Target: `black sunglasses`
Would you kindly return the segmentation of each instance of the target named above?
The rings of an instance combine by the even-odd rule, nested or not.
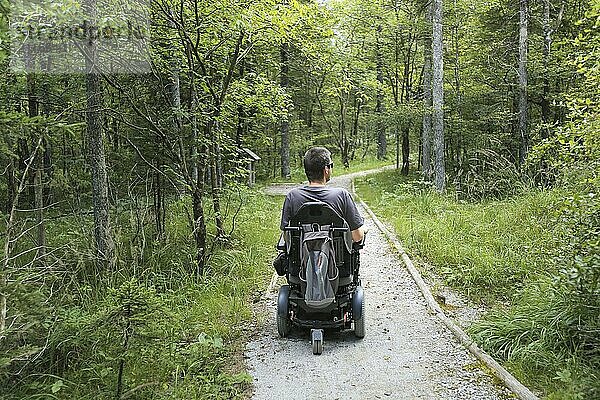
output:
[[[326,167],[329,167],[330,169],[333,168],[334,164],[332,161],[331,163],[326,165]]]

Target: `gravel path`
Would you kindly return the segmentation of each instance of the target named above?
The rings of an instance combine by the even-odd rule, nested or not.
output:
[[[267,293],[257,312],[260,326],[254,338],[248,343],[245,356],[254,380],[254,399],[483,399],[505,399],[510,395],[506,389],[493,384],[492,378],[481,370],[476,359],[456,341],[454,337],[435,316],[429,313],[422,295],[401,262],[365,211],[361,209],[369,229],[365,247],[361,254],[361,280],[365,289],[366,311],[366,337],[361,340],[356,339],[351,331],[325,333],[323,355],[317,356],[312,354],[308,330],[294,329],[290,337],[283,339],[278,336],[275,319],[277,290],[286,280],[280,277],[272,292]],[[330,183],[348,187],[351,177],[343,176]],[[283,193],[290,188],[280,188]]]

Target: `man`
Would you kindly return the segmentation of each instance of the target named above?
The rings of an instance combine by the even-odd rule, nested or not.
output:
[[[280,228],[283,229],[304,203],[312,201],[320,201],[326,203],[342,217],[348,224],[351,231],[353,242],[361,242],[365,235],[364,220],[360,214],[350,194],[346,189],[326,186],[332,175],[333,165],[330,152],[325,147],[313,147],[308,150],[304,157],[304,169],[310,184],[291,190],[287,195],[284,202]]]

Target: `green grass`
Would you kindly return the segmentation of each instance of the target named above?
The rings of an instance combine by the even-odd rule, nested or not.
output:
[[[435,194],[415,176],[403,177],[394,170],[357,181],[357,191],[379,216],[393,226],[398,236],[413,256],[417,256],[436,267],[438,273],[451,285],[465,290],[473,300],[491,302],[510,299],[529,280],[549,272],[548,255],[552,253],[556,242],[552,228],[554,224],[552,206],[560,194],[551,192],[531,192],[508,200],[477,203],[455,201],[452,197]]]
[[[279,200],[242,188],[242,204],[230,245],[225,248],[216,248],[203,277],[194,276],[192,261],[195,248],[190,233],[185,199],[169,204],[165,239],[153,241],[150,221],[146,221],[145,247],[141,249],[141,240],[132,240],[136,227],[134,215],[123,208],[113,219],[119,262],[114,272],[89,280],[83,279],[91,270],[92,243],[89,233],[90,217],[84,220],[72,216],[48,222],[49,246],[69,245],[54,255],[64,260],[59,268],[46,275],[43,283],[28,286],[28,290],[39,295],[34,299],[30,293],[12,297],[11,310],[20,308],[26,318],[35,324],[22,333],[30,340],[48,344],[46,351],[14,379],[0,367],[3,389],[2,398],[11,399],[23,398],[94,399],[114,398],[119,367],[123,360],[123,392],[136,399],[226,399],[245,398],[252,382],[240,358],[246,330],[253,317],[251,306],[267,286],[272,272],[271,262],[276,252],[274,246],[278,237]],[[239,197],[233,196],[230,214],[237,208]],[[126,331],[129,338],[127,346],[123,344]],[[36,311],[36,303],[47,306]],[[29,246],[25,238],[20,246]],[[207,208],[207,222],[212,220]]]
[[[477,342],[527,385],[537,390],[547,399],[578,399],[597,398],[600,394],[597,353],[598,331],[592,331],[597,325],[584,304],[572,296],[573,291],[556,280],[565,266],[555,261],[567,238],[560,212],[566,194],[558,190],[549,191],[529,190],[504,200],[473,202],[457,201],[452,193],[443,196],[436,193],[416,176],[404,177],[393,170],[356,181],[357,191],[379,217],[391,225],[411,256],[431,264],[435,274],[443,278],[447,284],[464,293],[473,301],[486,303],[492,310],[469,330]]]

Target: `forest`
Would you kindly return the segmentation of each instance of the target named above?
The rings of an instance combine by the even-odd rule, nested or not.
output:
[[[433,266],[433,273],[488,311],[469,331],[483,348],[544,399],[590,399],[600,397],[600,0],[158,0],[119,2],[110,0],[0,1],[0,399],[167,399],[247,399],[253,384],[240,355],[253,323],[252,307],[271,277],[282,199],[263,194],[262,188],[273,182],[305,182],[302,158],[308,146],[321,145],[333,151],[336,175],[395,164],[393,170],[357,180],[357,192],[380,217],[391,224],[411,254]]]

